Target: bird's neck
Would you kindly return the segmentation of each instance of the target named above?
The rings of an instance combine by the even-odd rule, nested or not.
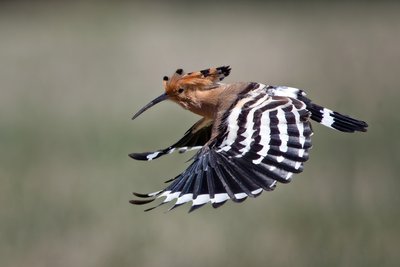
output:
[[[206,118],[210,119],[214,118],[217,111],[219,101],[221,95],[225,88],[225,85],[220,85],[220,86],[207,90],[196,90],[192,91],[190,96],[189,96],[188,100],[178,102],[181,106],[190,111]]]

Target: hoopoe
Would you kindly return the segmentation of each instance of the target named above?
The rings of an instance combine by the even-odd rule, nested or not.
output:
[[[185,74],[182,69],[178,69],[169,79],[166,75],[163,79],[164,93],[146,105],[133,116],[134,119],[151,107],[164,100],[171,100],[188,110],[202,116],[184,135],[180,140],[167,148],[151,152],[129,154],[132,159],[149,161],[175,151],[184,152],[194,149],[200,149],[192,159],[190,166],[182,173],[167,182],[172,182],[165,189],[152,193],[146,194],[132,193],[141,199],[131,200],[130,203],[139,205],[151,202],[158,198],[166,198],[158,205],[145,211],[150,210],[176,199],[170,210],[188,202],[192,202],[190,212],[210,202],[213,208],[217,208],[230,199],[235,202],[242,202],[248,197],[257,197],[264,191],[273,191],[278,183],[287,183],[291,181],[293,174],[302,172],[304,163],[308,160],[312,133],[310,119],[328,127],[344,132],[367,131],[367,123],[336,112],[313,103],[303,90],[291,87],[266,85],[255,82],[241,82],[226,84],[220,82],[232,71],[228,65]]]

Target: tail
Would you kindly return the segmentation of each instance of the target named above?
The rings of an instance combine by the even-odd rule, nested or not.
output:
[[[343,115],[339,113],[315,104],[311,102],[306,103],[308,109],[311,113],[311,119],[321,124],[326,126],[343,132],[347,132],[351,133],[357,131],[362,132],[366,132],[368,125],[366,122],[352,118],[346,115]]]

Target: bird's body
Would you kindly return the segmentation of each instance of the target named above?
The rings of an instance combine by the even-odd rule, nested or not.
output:
[[[182,152],[193,149],[199,149],[191,164],[184,172],[173,179],[168,187],[158,192],[147,194],[133,193],[144,200],[131,200],[131,204],[146,204],[160,197],[166,197],[160,205],[176,199],[175,205],[170,209],[192,201],[191,211],[209,202],[214,207],[218,207],[230,199],[240,203],[248,197],[256,197],[264,190],[268,191],[273,190],[278,182],[285,183],[290,182],[293,174],[302,172],[304,162],[308,160],[312,132],[310,118],[328,127],[345,132],[366,131],[366,123],[335,112],[313,103],[301,89],[282,86],[269,86],[256,82],[224,84],[220,82],[230,73],[230,67],[219,67],[186,74],[181,69],[177,70],[171,78],[164,77],[165,93],[151,102],[134,115],[133,119],[158,102],[169,99],[177,103],[186,109],[203,117],[187,131],[179,141],[166,149],[145,153],[131,153],[130,157],[140,160],[151,160],[178,150]]]

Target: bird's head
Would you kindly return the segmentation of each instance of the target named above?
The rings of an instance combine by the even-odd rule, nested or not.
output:
[[[188,109],[196,102],[196,99],[200,92],[210,90],[219,86],[219,82],[229,75],[231,70],[229,66],[221,66],[223,67],[211,68],[185,74],[182,69],[177,69],[171,77],[163,76],[163,84],[165,92],[150,102],[142,108],[131,118],[134,119],[151,107],[158,103],[168,99],[173,101]]]

